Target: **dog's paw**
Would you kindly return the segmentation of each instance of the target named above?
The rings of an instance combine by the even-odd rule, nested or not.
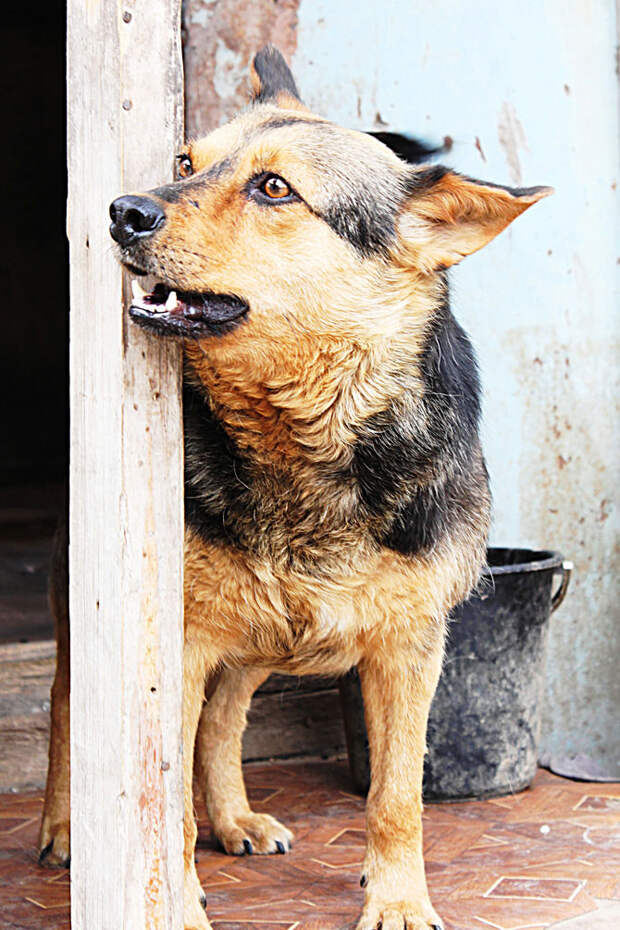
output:
[[[186,869],[184,877],[184,930],[212,930],[212,926],[207,918],[205,911],[206,905],[206,898],[199,881],[193,865],[191,869]]]
[[[400,869],[395,871],[384,867],[375,874],[374,880],[368,881],[368,875],[373,876],[370,868],[362,875],[361,884],[366,890],[365,905],[356,930],[443,930],[443,924],[430,902],[423,874],[417,876],[417,881],[411,880],[415,873],[414,869]]]
[[[367,903],[355,930],[443,930],[443,924],[431,907],[429,914],[427,908],[421,908],[413,902],[402,901],[393,903],[376,906]]]
[[[369,846],[364,863],[360,884],[365,890],[364,909],[355,930],[443,930],[443,924],[430,900],[424,873],[424,865],[420,849],[416,852],[392,850],[392,854],[388,859]]]
[[[52,822],[50,818],[44,815],[41,826],[37,848],[38,852],[39,863],[46,866],[68,868],[70,864],[70,826],[69,821],[59,822]]]
[[[287,853],[292,847],[293,835],[291,831],[270,815],[250,812],[220,826],[216,830],[217,837],[226,852],[233,855],[241,855]]]

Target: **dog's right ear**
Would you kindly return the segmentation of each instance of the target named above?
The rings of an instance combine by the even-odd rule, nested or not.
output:
[[[261,103],[271,102],[286,108],[304,109],[292,74],[281,52],[272,45],[267,45],[255,55],[251,67],[251,83],[254,102]]]
[[[424,272],[430,272],[451,266],[488,243],[528,208],[553,192],[550,187],[536,187],[524,189],[506,187],[465,177],[441,165],[413,169],[410,176],[407,202],[397,222],[401,255],[405,262]]]

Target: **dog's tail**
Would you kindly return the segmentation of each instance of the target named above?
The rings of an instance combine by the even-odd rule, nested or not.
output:
[[[421,140],[405,134],[378,131],[368,133],[389,148],[402,159],[411,164],[417,164],[425,162],[433,157],[450,151],[452,147],[452,140],[450,136],[445,136],[441,146],[432,146]]]

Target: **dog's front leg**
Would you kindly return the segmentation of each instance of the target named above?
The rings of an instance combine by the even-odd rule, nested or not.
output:
[[[387,643],[371,657],[367,655],[359,665],[371,753],[371,786],[367,803],[367,848],[361,883],[366,887],[364,909],[356,930],[427,930],[441,927],[441,922],[431,904],[426,885],[422,848],[422,775],[428,713],[441,668],[443,637],[438,630],[433,650],[422,657],[415,654],[404,655]]]
[[[203,709],[196,744],[196,761],[199,779],[204,791],[208,813],[215,833],[226,852],[237,855],[254,854],[285,853],[290,849],[293,837],[292,832],[270,815],[253,812],[249,805],[244,785],[241,761],[242,738],[246,723],[246,715],[254,692],[270,674],[268,669],[247,668],[238,670],[223,669],[214,692]]]
[[[184,786],[184,930],[213,930],[205,914],[206,898],[200,885],[195,866],[195,849],[197,830],[194,812],[192,786],[195,739],[203,701],[205,680],[208,667],[208,662],[203,647],[189,638],[186,630],[183,669],[183,764]]]

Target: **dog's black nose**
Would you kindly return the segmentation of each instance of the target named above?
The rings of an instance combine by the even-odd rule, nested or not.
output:
[[[150,235],[165,222],[165,213],[156,202],[145,196],[124,195],[118,198],[110,205],[109,211],[112,222],[110,226],[110,233],[114,240],[123,246],[131,245],[139,238],[143,238]]]

